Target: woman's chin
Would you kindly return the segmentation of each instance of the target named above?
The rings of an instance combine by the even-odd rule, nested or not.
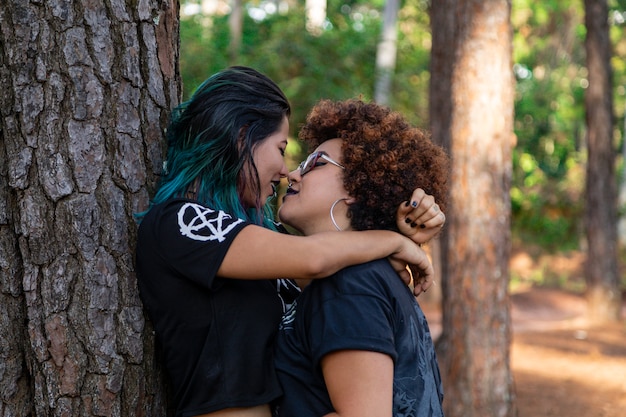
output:
[[[297,223],[291,214],[288,205],[287,206],[283,203],[280,207],[277,214],[279,219],[281,223],[285,224],[291,227],[296,227],[294,223]]]

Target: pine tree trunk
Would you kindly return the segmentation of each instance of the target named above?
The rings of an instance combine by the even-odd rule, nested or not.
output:
[[[513,144],[513,126],[512,31],[510,21],[510,2],[503,0],[443,0],[432,3],[431,21],[433,33],[430,101],[432,136],[450,151],[452,162],[450,202],[445,230],[441,239],[443,314],[443,332],[437,346],[444,383],[444,407],[447,417],[511,417],[515,415],[514,396],[509,352],[511,339],[509,301],[510,212],[511,152]]]
[[[623,164],[621,170],[621,181],[618,182],[618,216],[619,220],[618,225],[618,246],[626,247],[626,164]],[[626,162],[626,141],[623,141],[621,151],[622,160]],[[623,114],[623,132],[626,132],[626,109]]]
[[[616,151],[613,145],[613,130],[614,126],[611,67],[610,63],[611,51],[608,23],[608,6],[606,0],[585,0],[585,22],[587,33],[585,45],[589,78],[589,86],[586,91],[585,100],[588,135],[588,152],[586,190],[586,205],[585,222],[587,242],[587,260],[585,266],[588,308],[590,319],[595,322],[617,321],[620,317],[621,301],[621,293],[619,287],[617,236],[617,184],[615,172]]]
[[[306,22],[305,26],[307,31],[311,34],[318,36],[322,34],[327,16],[326,12],[327,8],[327,0],[305,0]]]
[[[228,20],[230,36],[230,40],[228,48],[229,60],[230,65],[237,65],[239,60],[239,55],[241,47],[243,35],[244,10],[243,1],[241,0],[231,0],[231,12]]]
[[[138,297],[133,262],[136,225],[132,213],[145,210],[162,165],[164,148],[163,131],[171,107],[179,101],[180,83],[178,71],[178,4],[175,0],[115,1],[68,0],[54,1],[0,0],[0,132],[0,289],[0,416],[151,416],[167,414],[161,369],[155,365],[154,339]]]
[[[381,37],[377,46],[376,63],[376,79],[374,91],[374,98],[376,102],[382,105],[390,105],[392,81],[396,66],[397,48],[397,33],[398,29],[397,24],[398,15],[400,4],[399,0],[387,0],[385,4]]]

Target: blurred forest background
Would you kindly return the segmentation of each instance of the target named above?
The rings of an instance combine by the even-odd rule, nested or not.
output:
[[[0,0],[0,191],[0,328],[0,416],[168,416],[167,384],[151,323],[145,319],[135,280],[133,260],[137,229],[134,214],[145,210],[161,171],[165,146],[163,134],[171,108],[179,102],[181,77],[186,99],[206,77],[232,64],[250,65],[267,74],[281,86],[292,103],[291,134],[295,138],[308,110],[319,98],[342,99],[358,96],[387,104],[436,134],[435,141],[446,142],[456,163],[452,172],[467,181],[453,190],[447,227],[432,252],[440,251],[442,278],[427,297],[440,295],[439,319],[428,319],[441,330],[437,348],[451,416],[518,416],[622,417],[626,408],[626,327],[615,318],[626,313],[626,143],[626,0],[410,0],[247,0],[76,0],[56,2]],[[621,274],[616,273],[614,198],[620,193]],[[578,319],[595,304],[597,312],[614,322],[599,328]],[[294,139],[288,148],[288,168],[295,168],[306,152]],[[608,15],[612,76],[608,76],[605,45]],[[511,159],[509,143],[512,124],[516,141]],[[512,226],[513,252],[509,253],[509,219]],[[605,105],[610,77],[612,103]],[[432,85],[444,93],[428,97]],[[615,123],[596,123],[608,119],[611,107]],[[595,296],[582,301],[583,290]],[[612,132],[597,129],[611,124]]]
[[[513,183],[511,187],[513,247],[514,252],[521,250],[535,259],[541,254],[563,255],[577,260],[576,254],[584,250],[583,218],[586,151],[584,93],[588,84],[584,46],[585,34],[583,2],[512,0],[512,9],[514,74],[516,79],[515,130],[517,141],[513,155]],[[232,64],[250,65],[267,74],[282,87],[293,105],[291,128],[294,136],[312,105],[320,98],[343,99],[360,95],[366,99],[375,99],[376,54],[383,22],[384,0],[328,0],[325,18],[320,28],[304,30],[305,12],[303,3],[255,0],[238,3],[241,7],[240,39],[231,35],[235,22],[229,3],[217,0],[182,0],[180,12],[181,51],[180,64],[185,99],[208,76]],[[398,15],[397,55],[387,104],[407,115],[417,126],[428,127],[428,97],[431,33],[427,0],[417,0],[400,4]],[[620,197],[620,218],[626,211],[626,148],[624,140],[626,101],[626,0],[609,0],[610,35],[613,47],[613,97],[615,117],[614,144],[619,153],[617,169]],[[584,290],[584,278],[565,275],[548,262],[521,276],[513,267],[511,285],[528,284],[563,287],[576,291]],[[626,223],[622,220],[619,225],[621,264],[626,263]],[[288,150],[294,166],[302,157],[305,150],[293,143]],[[626,279],[622,273],[622,284],[626,286]]]

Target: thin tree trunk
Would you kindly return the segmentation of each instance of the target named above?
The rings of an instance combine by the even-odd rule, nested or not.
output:
[[[621,181],[619,186],[618,203],[618,216],[619,220],[618,227],[618,243],[622,246],[626,246],[626,163],[622,165],[621,176]],[[626,162],[626,140],[623,140],[621,152],[622,152],[622,160]],[[626,108],[623,114],[623,132],[626,132]]]
[[[144,318],[134,276],[133,257],[136,228],[133,213],[147,208],[148,196],[161,170],[164,149],[163,130],[171,107],[179,101],[180,83],[177,66],[178,50],[178,3],[166,0],[98,2],[79,0],[56,2],[0,0],[0,128],[2,135],[0,149],[0,327],[0,416],[151,416],[167,414],[161,370],[155,365],[153,335]]]
[[[317,36],[321,34],[323,30],[327,15],[326,13],[327,5],[327,0],[305,0],[306,20],[306,30],[310,33]]]
[[[587,33],[585,45],[589,78],[589,86],[586,91],[585,100],[588,137],[587,144],[588,154],[586,188],[586,205],[585,220],[587,243],[587,261],[585,265],[585,274],[589,315],[591,320],[597,322],[613,321],[620,320],[621,296],[619,289],[617,237],[617,188],[615,172],[615,162],[616,152],[613,145],[612,136],[614,125],[612,93],[612,79],[610,62],[611,52],[608,23],[608,6],[606,0],[585,0],[585,22]]]
[[[514,396],[509,354],[511,337],[508,286],[509,281],[511,149],[513,145],[513,126],[512,31],[510,21],[511,2],[503,0],[441,0],[432,3],[431,20],[433,35],[430,100],[430,113],[433,138],[449,150],[452,158],[451,191],[446,227],[441,239],[443,312],[443,332],[437,344],[445,390],[444,406],[447,417],[511,417],[515,415]]]
[[[389,105],[390,101],[392,81],[396,66],[397,48],[397,23],[399,7],[399,0],[387,0],[385,4],[381,37],[377,47],[376,64],[376,79],[374,97],[376,102],[382,105]]]
[[[231,65],[236,65],[238,62],[241,46],[243,34],[243,27],[244,9],[242,0],[231,0],[232,9],[228,20],[230,33],[229,54],[229,60]]]

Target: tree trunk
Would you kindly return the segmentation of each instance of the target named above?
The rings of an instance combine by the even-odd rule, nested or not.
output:
[[[437,345],[445,391],[444,406],[447,417],[507,417],[516,415],[509,353],[511,338],[509,300],[510,215],[511,151],[513,144],[513,116],[514,82],[512,78],[512,30],[510,22],[511,1],[499,0],[441,0],[432,3],[431,20],[433,37],[430,100],[432,137],[447,148],[452,158],[450,205],[447,215],[447,225],[441,238],[443,314],[443,331]]]
[[[617,237],[617,188],[615,172],[616,151],[613,146],[612,135],[614,124],[612,96],[612,81],[610,61],[611,51],[608,23],[608,8],[606,0],[585,0],[585,23],[587,30],[585,46],[587,57],[589,84],[585,96],[586,116],[588,135],[588,158],[587,167],[585,224],[587,241],[587,261],[585,265],[585,275],[589,317],[593,322],[619,321],[621,302],[621,295],[619,288]]]
[[[322,33],[326,19],[327,15],[326,11],[327,9],[327,0],[305,0],[306,21],[305,26],[307,31],[313,35],[318,36]]]
[[[374,98],[376,102],[382,105],[389,105],[390,103],[392,80],[396,65],[397,47],[397,23],[399,7],[399,0],[387,0],[385,4],[381,37],[377,47],[376,64],[376,81],[374,94]]]
[[[164,148],[163,131],[171,107],[179,101],[180,87],[178,68],[178,5],[175,0],[115,1],[46,1],[0,0],[0,128],[3,139],[0,143],[0,327],[0,416],[151,416],[167,414],[161,369],[155,363],[154,339],[149,324],[145,322],[134,275],[135,212],[145,210],[162,165]]]
[[[619,223],[617,229],[618,252],[619,250],[619,245],[626,246],[626,164],[622,164],[622,180],[618,183],[619,190],[617,196],[617,215],[619,219]],[[626,140],[622,140],[622,160],[626,162]],[[622,127],[623,131],[626,135],[626,110],[624,110],[624,124]]]
[[[232,7],[228,22],[229,24],[230,37],[229,48],[229,61],[231,65],[237,65],[238,63],[243,34],[243,27],[244,9],[242,0],[231,0],[231,7]]]

